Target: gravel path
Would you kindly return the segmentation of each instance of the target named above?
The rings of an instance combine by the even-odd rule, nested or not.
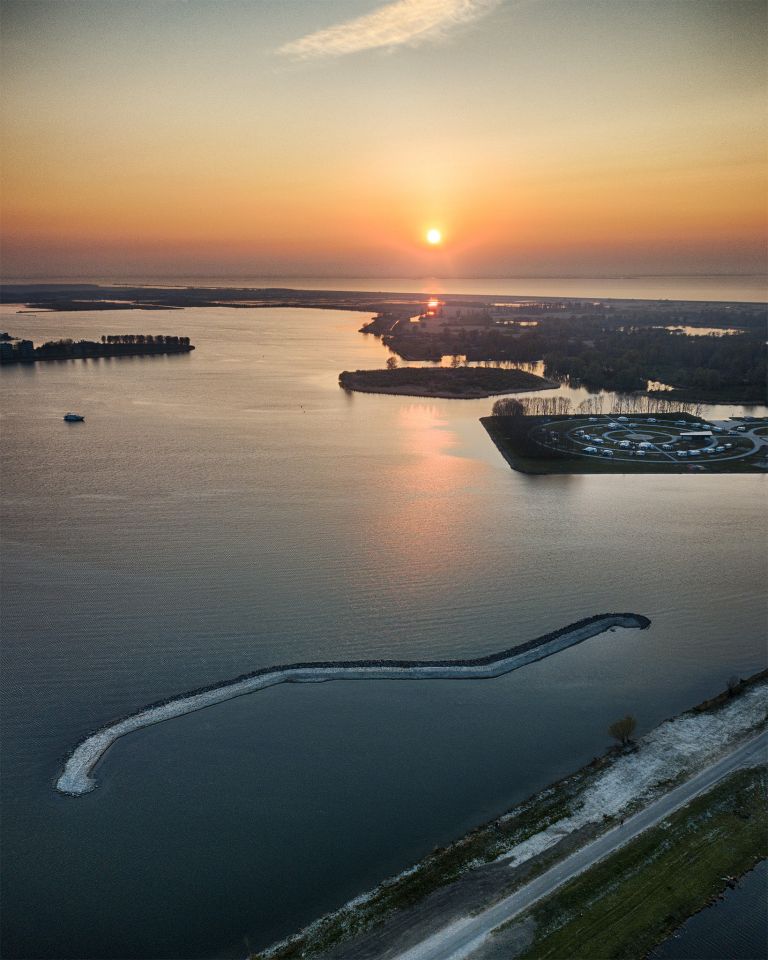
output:
[[[766,763],[768,731],[764,732],[742,744],[679,786],[671,790],[620,825],[597,838],[514,893],[477,915],[460,919],[398,956],[395,960],[465,960],[479,951],[492,931],[529,908],[567,882],[662,820],[737,769]]]

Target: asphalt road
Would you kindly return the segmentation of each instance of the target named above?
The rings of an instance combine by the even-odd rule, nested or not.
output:
[[[737,769],[766,762],[768,758],[768,731],[764,731],[659,798],[620,825],[611,829],[551,868],[522,888],[479,914],[456,921],[398,956],[397,960],[463,960],[471,955],[494,929],[529,908],[539,900],[549,895],[562,885],[656,824]]]

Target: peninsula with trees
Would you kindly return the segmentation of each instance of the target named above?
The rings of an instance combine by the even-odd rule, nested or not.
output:
[[[732,403],[766,402],[766,310],[763,304],[725,304],[655,301],[576,301],[537,299],[486,303],[447,299],[430,301],[416,318],[391,305],[362,327],[361,332],[377,336],[394,353],[406,361],[440,361],[448,355],[469,362],[542,363],[545,376],[597,391],[646,392],[681,401]]]

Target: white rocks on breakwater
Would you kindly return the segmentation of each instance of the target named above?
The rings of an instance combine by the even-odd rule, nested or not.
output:
[[[69,757],[55,786],[61,793],[76,796],[90,792],[97,784],[90,774],[101,757],[117,739],[137,729],[167,720],[284,682],[319,682],[337,679],[476,679],[495,678],[595,636],[612,627],[647,628],[651,623],[645,616],[629,613],[599,615],[581,620],[559,630],[498,653],[476,659],[419,661],[411,660],[380,660],[301,663],[268,667],[217,685],[193,691],[153,705],[98,730],[80,743]]]

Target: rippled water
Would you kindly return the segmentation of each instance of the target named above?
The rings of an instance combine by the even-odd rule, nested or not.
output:
[[[768,943],[768,918],[766,907],[768,900],[768,861],[763,861],[743,878],[734,889],[727,889],[722,900],[695,915],[671,937],[650,954],[649,960],[756,960],[766,956]]]
[[[746,675],[764,666],[765,479],[755,475],[526,477],[509,470],[478,423],[493,401],[438,401],[343,393],[336,383],[340,369],[383,366],[380,342],[356,333],[363,316],[335,311],[205,310],[7,316],[1,326],[34,339],[127,332],[188,334],[198,349],[189,356],[50,363],[3,369],[3,625],[4,957],[94,958],[234,957],[287,933],[604,750],[608,722],[632,710],[643,730],[723,687],[731,674]],[[61,797],[52,789],[63,757],[92,728],[162,697],[272,663],[315,658],[464,656],[494,651],[596,612],[631,610],[653,618],[650,631],[607,634],[499,680],[285,685],[136,733],[117,743],[98,769],[100,788],[81,800]],[[84,425],[61,422],[67,409],[86,415]]]

